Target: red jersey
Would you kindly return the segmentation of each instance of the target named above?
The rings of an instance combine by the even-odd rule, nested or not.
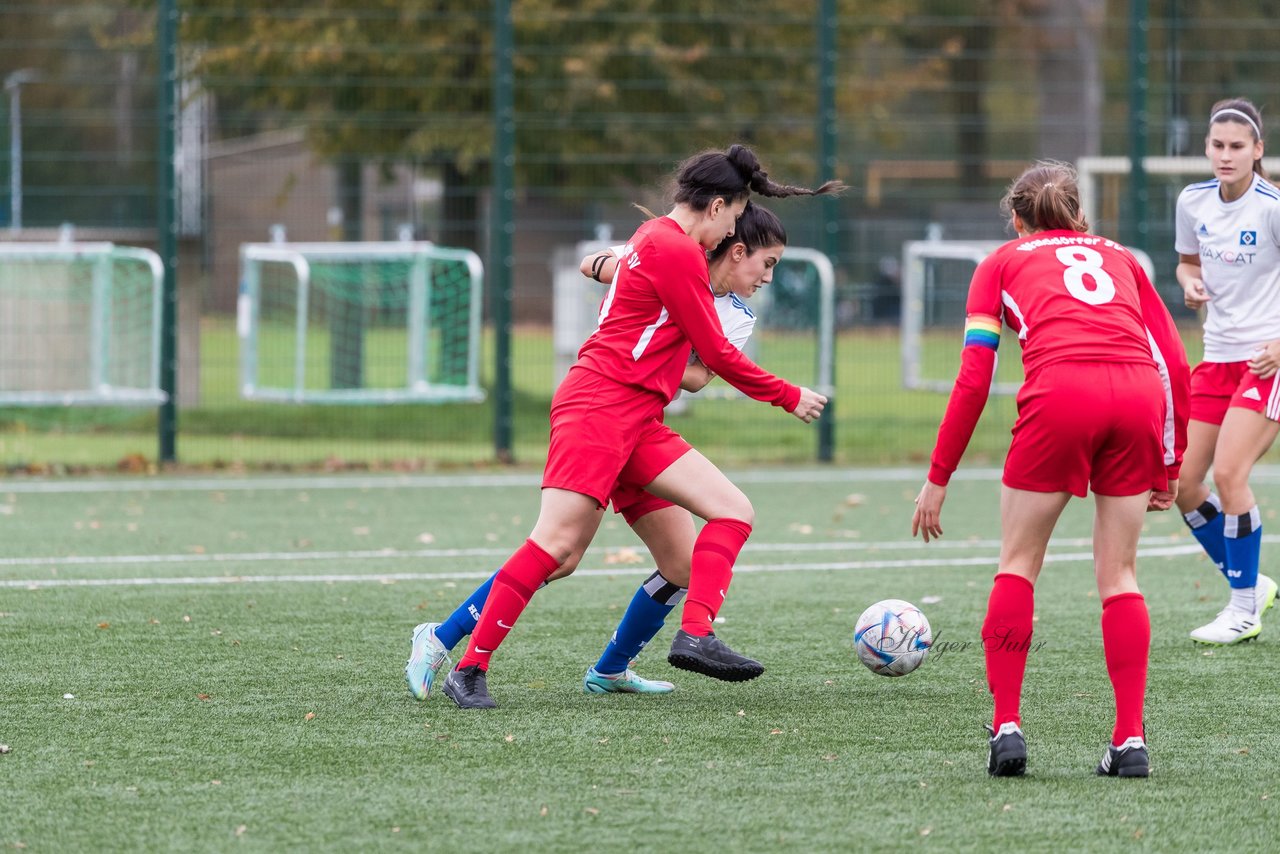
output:
[[[620,383],[657,394],[668,403],[677,393],[692,348],[707,367],[750,397],[793,411],[799,403],[799,388],[759,368],[727,340],[714,306],[705,253],[670,217],[659,217],[642,224],[618,257],[619,271],[601,307],[599,326],[578,351],[578,365],[608,377]]]
[[[1189,395],[1189,373],[1184,349],[1169,312],[1138,263],[1126,248],[1108,239],[1072,231],[1044,231],[1006,243],[980,263],[971,282],[966,307],[966,328],[961,367],[940,429],[928,480],[946,486],[968,443],[989,394],[1002,322],[1016,333],[1021,344],[1025,378],[1031,384],[1044,366],[1064,362],[1132,363],[1150,365],[1161,374],[1166,396],[1165,463],[1171,479],[1176,479],[1185,443]]]

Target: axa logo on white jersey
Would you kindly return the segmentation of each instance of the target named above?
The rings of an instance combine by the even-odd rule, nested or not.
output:
[[[1242,252],[1231,249],[1220,249],[1202,243],[1200,249],[1201,261],[1213,261],[1232,266],[1248,266],[1254,264],[1257,252]]]
[[[1210,233],[1205,222],[1199,222],[1196,233],[1200,243],[1200,254],[1203,261],[1211,261],[1237,267],[1253,265],[1257,256],[1257,251],[1245,251],[1256,249],[1258,242],[1256,229],[1241,229],[1234,233],[1235,241],[1233,247],[1221,248],[1209,244]]]

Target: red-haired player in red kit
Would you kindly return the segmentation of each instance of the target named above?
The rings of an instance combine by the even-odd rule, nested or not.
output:
[[[1026,379],[1017,397],[1018,415],[1003,473],[1001,552],[982,632],[989,686],[995,701],[987,771],[994,776],[1021,776],[1028,760],[1019,707],[1033,620],[1034,588],[1055,523],[1071,497],[1095,493],[1094,552],[1105,660],[1115,696],[1116,714],[1110,745],[1096,770],[1099,775],[1145,777],[1150,773],[1142,719],[1151,632],[1148,611],[1135,579],[1137,547],[1145,510],[1167,510],[1174,502],[1189,410],[1189,371],[1185,352],[1168,310],[1129,250],[1109,240],[1086,233],[1074,170],[1066,164],[1041,161],[1015,180],[1002,203],[1019,237],[996,250],[978,266],[969,289],[962,364],[942,422],[926,482],[916,501],[911,531],[928,539],[941,536],[940,513],[949,479],[957,466],[988,397],[1002,322],[1019,336]]]
[[[707,520],[693,546],[690,583],[680,627],[667,660],[675,666],[734,682],[753,678],[764,671],[759,663],[730,649],[715,637],[711,627],[730,582],[734,562],[750,532],[755,513],[747,497],[712,464],[663,423],[663,410],[679,390],[692,347],[706,367],[749,396],[776,405],[807,423],[820,415],[827,398],[789,383],[759,368],[727,341],[713,305],[706,253],[730,235],[752,192],[775,197],[834,192],[844,186],[832,181],[815,190],[773,183],[750,148],[735,144],[726,151],[708,151],[684,161],[676,175],[673,211],[641,225],[619,255],[620,272],[602,305],[597,329],[580,348],[579,357],[554,395],[550,411],[551,433],[538,519],[529,537],[498,571],[466,652],[444,683],[443,692],[463,708],[493,708],[486,677],[490,659],[538,588],[545,580],[575,567],[592,540],[614,488],[642,488]]]

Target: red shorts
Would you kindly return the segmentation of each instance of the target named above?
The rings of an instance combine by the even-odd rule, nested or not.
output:
[[[1202,362],[1191,373],[1190,419],[1220,426],[1229,407],[1245,408],[1262,414],[1272,421],[1280,420],[1280,373],[1263,381],[1248,370],[1246,361],[1226,363]]]
[[[641,489],[692,447],[662,422],[665,401],[658,395],[620,384],[595,372],[574,365],[553,397],[550,413],[551,431],[547,462],[542,483],[542,488],[560,488],[591,496],[603,507],[619,486]]]
[[[1163,439],[1166,405],[1164,388],[1160,376],[1150,365],[1071,362],[1048,365],[1019,391],[1017,402],[1019,413],[1004,470],[1003,483],[1012,488],[1038,492],[1068,492],[1083,498],[1090,487],[1097,495],[1126,496],[1168,488]]]
[[[671,502],[654,495],[639,487],[626,485],[618,483],[610,496],[610,500],[616,513],[621,514],[628,525],[634,525],[637,520],[649,513],[675,505]]]

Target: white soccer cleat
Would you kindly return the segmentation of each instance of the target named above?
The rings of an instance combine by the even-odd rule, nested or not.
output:
[[[1277,591],[1280,587],[1274,579],[1260,573],[1257,578],[1255,590],[1256,599],[1255,612],[1259,618],[1267,610],[1272,607],[1277,596]]]
[[[1229,645],[1251,640],[1261,632],[1261,623],[1258,615],[1233,608],[1229,606],[1221,611],[1213,621],[1190,632],[1191,639],[1198,643],[1214,645]]]

